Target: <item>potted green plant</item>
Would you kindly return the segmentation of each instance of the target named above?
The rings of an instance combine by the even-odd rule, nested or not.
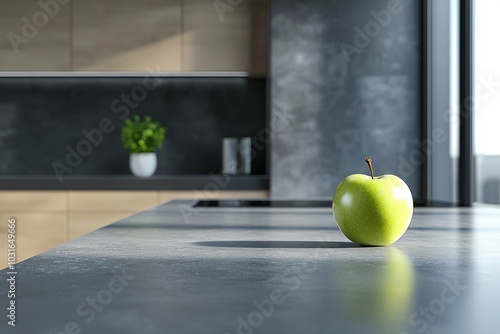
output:
[[[120,137],[124,148],[130,152],[129,166],[132,173],[138,177],[151,177],[155,173],[157,166],[157,160],[156,149],[161,148],[163,144],[167,128],[162,126],[159,122],[153,122],[151,117],[147,116],[142,119],[137,115],[130,119],[125,119],[122,126]]]

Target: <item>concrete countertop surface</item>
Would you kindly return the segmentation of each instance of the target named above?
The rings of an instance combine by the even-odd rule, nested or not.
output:
[[[336,226],[330,209],[268,208],[191,208],[192,201],[173,201],[132,216],[20,263],[16,267],[16,327],[8,326],[8,270],[0,271],[0,302],[3,312],[0,333],[46,334],[73,333],[112,334],[142,333],[213,333],[222,334],[245,333],[377,333],[480,334],[498,333],[500,325],[500,209],[493,207],[469,208],[416,208],[413,220],[407,233],[391,247],[360,247],[348,241]]]

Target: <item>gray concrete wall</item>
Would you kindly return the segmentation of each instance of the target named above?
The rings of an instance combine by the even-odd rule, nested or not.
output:
[[[401,0],[399,7],[391,7],[394,1],[382,0],[272,0],[271,5],[271,101],[272,133],[271,164],[271,194],[277,197],[331,197],[340,180],[352,173],[369,173],[363,160],[367,155],[372,157],[376,174],[397,173],[407,182],[416,198],[421,197],[421,119],[422,115],[421,64],[422,38],[420,1]]]

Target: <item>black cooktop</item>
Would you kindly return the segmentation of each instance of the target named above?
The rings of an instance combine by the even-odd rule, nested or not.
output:
[[[258,208],[262,207],[277,208],[329,208],[333,205],[331,200],[237,200],[225,199],[223,200],[201,200],[192,206],[195,208],[249,208],[253,207]],[[427,201],[415,201],[415,207],[454,207],[454,204],[445,202]]]
[[[326,208],[332,206],[332,200],[200,200],[192,207],[220,207],[224,208],[235,207],[265,207],[288,208]]]

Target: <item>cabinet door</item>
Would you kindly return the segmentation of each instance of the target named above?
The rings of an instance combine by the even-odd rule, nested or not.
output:
[[[70,7],[69,3],[61,4],[57,1],[17,0],[1,0],[0,5],[0,71],[65,71],[70,70]],[[61,0],[61,3],[69,2]]]
[[[9,190],[5,190],[0,192],[0,212],[10,213],[13,212],[39,212],[43,211],[64,213],[67,209],[67,191],[41,191],[37,190],[33,191],[15,190],[13,191]]]
[[[69,191],[69,237],[72,239],[86,234],[124,218],[133,214],[151,207],[157,205],[159,201],[159,191]]]
[[[146,72],[150,68],[165,71],[181,71],[181,0],[73,0],[73,20],[74,70],[81,71],[133,71]]]
[[[249,1],[232,1],[238,6],[232,6],[226,1],[184,0],[184,62],[186,71],[248,71],[250,67],[251,25],[251,13]]]
[[[66,213],[44,213],[38,212],[34,213],[20,212],[11,212],[7,213],[1,212],[0,217],[1,226],[0,231],[0,245],[2,245],[2,253],[0,257],[0,269],[7,267],[6,245],[8,232],[7,225],[8,219],[15,218],[16,222],[16,251],[17,263],[48,250],[67,241],[68,232],[66,218]]]
[[[71,213],[90,213],[107,212],[120,213],[118,212],[132,213],[144,210],[157,204],[159,195],[157,191],[113,191],[69,191],[69,209]]]

